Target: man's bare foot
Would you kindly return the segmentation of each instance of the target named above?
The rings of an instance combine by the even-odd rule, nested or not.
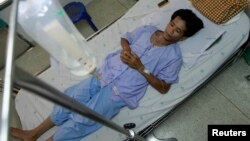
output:
[[[11,128],[10,132],[13,137],[21,139],[25,141],[35,141],[36,139],[32,133],[32,131],[28,130],[24,130],[16,128]]]

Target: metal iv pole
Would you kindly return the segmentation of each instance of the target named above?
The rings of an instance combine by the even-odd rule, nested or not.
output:
[[[2,110],[0,136],[0,140],[3,141],[8,141],[9,129],[9,125],[10,119],[9,121],[10,113],[10,107],[12,90],[13,80],[12,82],[13,78],[14,70],[13,71],[14,48],[16,32],[16,25],[18,6],[18,0],[14,0],[12,4],[11,12],[10,14],[8,38],[7,42],[6,61],[5,69],[4,82],[3,98],[2,103]]]

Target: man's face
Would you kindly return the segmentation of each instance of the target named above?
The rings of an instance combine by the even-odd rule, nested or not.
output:
[[[172,42],[177,42],[186,38],[187,37],[183,36],[185,32],[187,29],[186,30],[186,25],[185,21],[181,19],[182,18],[178,16],[176,17],[171,21],[169,23],[166,28],[164,32],[164,37],[167,41]]]

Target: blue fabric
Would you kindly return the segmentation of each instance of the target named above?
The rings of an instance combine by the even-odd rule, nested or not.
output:
[[[145,67],[154,75],[160,79],[165,81],[170,84],[178,81],[178,75],[181,67],[182,61],[182,57],[179,45],[177,44],[173,44],[166,46],[154,46],[150,40],[151,36],[154,32],[158,30],[155,26],[143,26],[138,28],[131,32],[126,33],[123,37],[129,41],[132,51],[136,53],[140,58]],[[117,95],[112,91],[111,99],[118,101],[124,101],[129,108],[133,109],[137,107],[140,99],[144,96],[148,83],[145,77],[136,70],[129,67],[120,60],[120,54],[121,50],[119,50],[114,53],[109,54],[106,58],[103,66],[99,70],[99,74],[101,74],[101,86],[105,86],[111,83],[113,83],[119,92],[119,95]]]
[[[126,104],[122,102],[117,102],[110,99],[109,97],[112,90],[112,87],[108,85],[108,86],[101,88],[99,80],[92,76],[85,80],[84,80],[77,84],[72,86],[65,90],[66,95],[85,105],[103,116],[108,119],[110,119],[119,112],[121,108]],[[94,121],[73,112],[58,105],[56,105],[53,110],[51,114],[51,119],[55,125],[61,125],[52,138],[56,141],[78,141],[83,137],[95,131],[101,127],[101,124],[97,123]]]

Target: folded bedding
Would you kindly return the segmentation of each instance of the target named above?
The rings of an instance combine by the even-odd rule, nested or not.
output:
[[[191,1],[193,6],[201,12],[201,13],[212,21],[218,24],[222,24],[227,22],[231,19],[236,15],[245,9],[249,4],[250,3],[249,0],[189,0]]]

